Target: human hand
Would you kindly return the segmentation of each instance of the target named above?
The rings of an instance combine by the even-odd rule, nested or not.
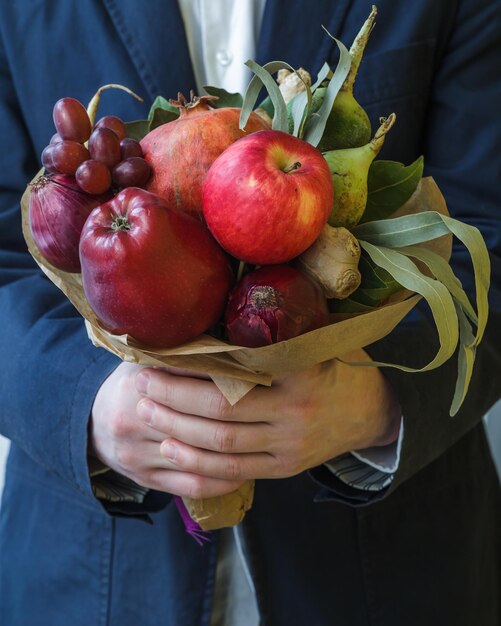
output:
[[[236,490],[242,481],[216,479],[181,471],[178,467],[173,470],[160,453],[160,444],[169,434],[156,427],[150,426],[139,417],[138,406],[142,399],[134,384],[136,375],[145,367],[123,362],[104,382],[97,393],[93,406],[90,424],[89,451],[107,466],[131,479],[138,484],[149,488],[191,498],[199,498],[220,495]],[[189,376],[197,376],[191,372]]]
[[[232,408],[212,381],[183,376],[175,376],[169,371],[146,369],[136,376],[136,387],[145,397],[138,405],[138,415],[152,428],[169,435],[159,448],[169,468],[207,477],[234,481],[257,478],[280,478],[292,476],[348,451],[390,443],[397,438],[401,412],[399,405],[389,384],[379,369],[372,367],[353,367],[339,361],[331,361],[277,380],[271,388],[256,387]],[[366,361],[370,358],[362,349],[344,356],[344,360]]]

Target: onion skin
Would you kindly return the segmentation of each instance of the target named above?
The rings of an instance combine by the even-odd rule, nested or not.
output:
[[[286,340],[328,324],[329,318],[327,301],[318,285],[299,269],[286,265],[265,266],[245,275],[231,292],[225,315],[226,332],[231,343],[247,347],[259,347]]]
[[[52,265],[58,269],[66,272],[75,273],[80,272],[79,246],[80,236],[84,223],[92,210],[110,199],[114,195],[110,192],[100,195],[90,195],[80,190],[73,177],[61,175],[52,175],[39,177],[32,185],[29,203],[29,223],[32,236],[42,256]]]

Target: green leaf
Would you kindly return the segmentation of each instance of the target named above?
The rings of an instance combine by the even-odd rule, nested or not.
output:
[[[308,113],[311,108],[312,94],[322,83],[331,72],[329,65],[325,62],[319,72],[315,83],[310,87],[306,86],[306,90],[297,95],[291,102],[291,110],[294,124],[293,135],[302,138],[308,117]]]
[[[355,227],[352,232],[356,237],[376,246],[384,246],[390,248],[401,248],[433,239],[444,234],[452,233],[464,244],[470,254],[474,271],[478,324],[475,345],[479,344],[483,336],[487,322],[488,314],[488,292],[490,281],[490,259],[482,236],[477,228],[433,211],[429,211],[403,217],[366,223]]]
[[[157,110],[167,111],[173,113],[177,116],[179,115],[179,109],[173,105],[165,98],[161,96],[157,96],[152,104],[148,115],[148,119],[151,123]]]
[[[381,245],[390,248],[399,248],[431,240],[449,233],[449,229],[445,224],[442,215],[434,211],[428,211],[394,218],[369,222],[357,225],[352,231],[356,237],[377,246]]]
[[[265,99],[259,104],[257,108],[260,108],[264,110],[271,117],[269,118],[273,118],[274,113],[274,109],[273,104],[268,94]]]
[[[448,229],[465,245],[469,252],[473,266],[474,272],[476,296],[476,304],[478,319],[478,326],[476,335],[474,345],[478,345],[483,337],[488,317],[488,291],[490,283],[490,258],[484,241],[480,232],[477,228],[459,221],[447,216],[441,216]]]
[[[458,374],[450,414],[455,415],[463,402],[469,386],[474,366],[477,338],[473,333],[470,321],[478,327],[478,318],[459,280],[454,274],[448,263],[441,257],[433,252],[423,248],[412,246],[401,250],[402,253],[413,257],[426,264],[435,277],[445,285],[453,297],[459,324],[459,338],[460,344],[458,354]]]
[[[126,129],[126,136],[133,139],[140,140],[149,132],[149,124],[150,124],[148,120],[138,120],[134,121],[125,123]]]
[[[204,86],[204,90],[210,95],[218,97],[218,100],[212,102],[211,105],[216,108],[230,107],[241,108],[243,101],[243,96],[239,93],[231,93],[221,88],[210,86]]]
[[[303,138],[308,142],[315,147],[319,144],[325,129],[326,123],[333,106],[335,100],[350,70],[352,60],[349,52],[342,42],[333,38],[338,46],[340,53],[338,64],[326,90],[325,98],[318,112],[311,116],[305,127]]]
[[[408,258],[399,252],[383,247],[377,247],[365,241],[359,241],[362,248],[367,251],[375,263],[387,270],[402,286],[423,296],[429,305],[438,331],[440,346],[436,356],[427,365],[419,369],[411,368],[400,365],[384,363],[375,363],[375,365],[393,367],[409,372],[426,371],[440,366],[454,353],[459,339],[458,320],[452,296],[442,283],[421,273],[415,264]]]
[[[277,84],[271,75],[282,69],[294,70],[291,66],[284,62],[280,61],[274,61],[261,66],[250,59],[245,64],[253,71],[255,75],[251,80],[247,88],[242,105],[239,127],[244,129],[256,102],[263,84],[267,90],[273,104],[274,109],[274,113],[272,125],[273,129],[288,132],[288,116],[285,102]]]
[[[364,313],[374,311],[377,307],[372,306],[361,303],[353,299],[353,293],[351,297],[341,300],[333,299],[329,301],[329,308],[331,312],[336,313]]]
[[[392,215],[398,209],[411,197],[423,175],[424,159],[421,155],[414,163],[407,166],[399,162],[382,160],[376,160],[371,164],[368,175],[368,196],[366,208],[361,222],[385,219]]]
[[[157,96],[154,101],[151,107],[148,115],[149,127],[150,131],[163,124],[170,122],[179,117],[179,109],[170,103],[168,100],[161,96]]]
[[[407,256],[411,256],[423,262],[430,270],[436,279],[443,283],[448,289],[451,294],[471,320],[476,326],[478,323],[478,318],[467,296],[462,287],[460,280],[455,276],[451,267],[441,256],[425,248],[414,246],[409,247],[398,250]]]
[[[359,268],[362,278],[360,288],[368,290],[371,289],[392,289],[392,293],[402,288],[400,284],[385,270],[375,264],[365,251],[362,250],[362,252],[359,263]]]
[[[472,332],[471,326],[461,306],[456,302],[455,304],[459,322],[460,344],[458,355],[458,376],[456,382],[455,390],[450,410],[450,415],[453,416],[457,413],[463,402],[468,390],[472,375],[475,358],[476,348],[474,345],[475,339]]]

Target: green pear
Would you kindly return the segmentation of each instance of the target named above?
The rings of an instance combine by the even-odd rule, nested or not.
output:
[[[330,150],[359,147],[368,143],[372,134],[371,125],[368,115],[353,95],[354,84],[367,42],[374,25],[377,9],[373,5],[371,12],[355,39],[349,51],[352,61],[350,70],[336,98],[328,118],[321,141],[317,147],[323,152]],[[324,98],[326,88],[320,87],[313,94],[312,111],[318,110]]]
[[[338,150],[328,151],[324,155],[332,175],[335,195],[333,208],[328,221],[331,226],[343,226],[349,229],[354,227],[360,220],[366,207],[368,191],[367,182],[370,165],[383,146],[386,135],[393,125],[397,116],[393,113],[387,118],[383,120],[372,141],[362,146]]]

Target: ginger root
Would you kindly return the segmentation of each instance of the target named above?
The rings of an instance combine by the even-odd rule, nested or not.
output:
[[[327,298],[345,299],[359,287],[361,281],[361,276],[358,266],[361,250],[357,239],[345,227],[333,227],[327,224],[313,245],[298,257],[298,265],[321,285]]]
[[[311,87],[311,77],[310,73],[302,68],[300,68],[294,72],[284,69],[279,70],[277,74],[277,81],[281,93],[286,103],[287,104],[298,94],[306,90],[306,84]]]

